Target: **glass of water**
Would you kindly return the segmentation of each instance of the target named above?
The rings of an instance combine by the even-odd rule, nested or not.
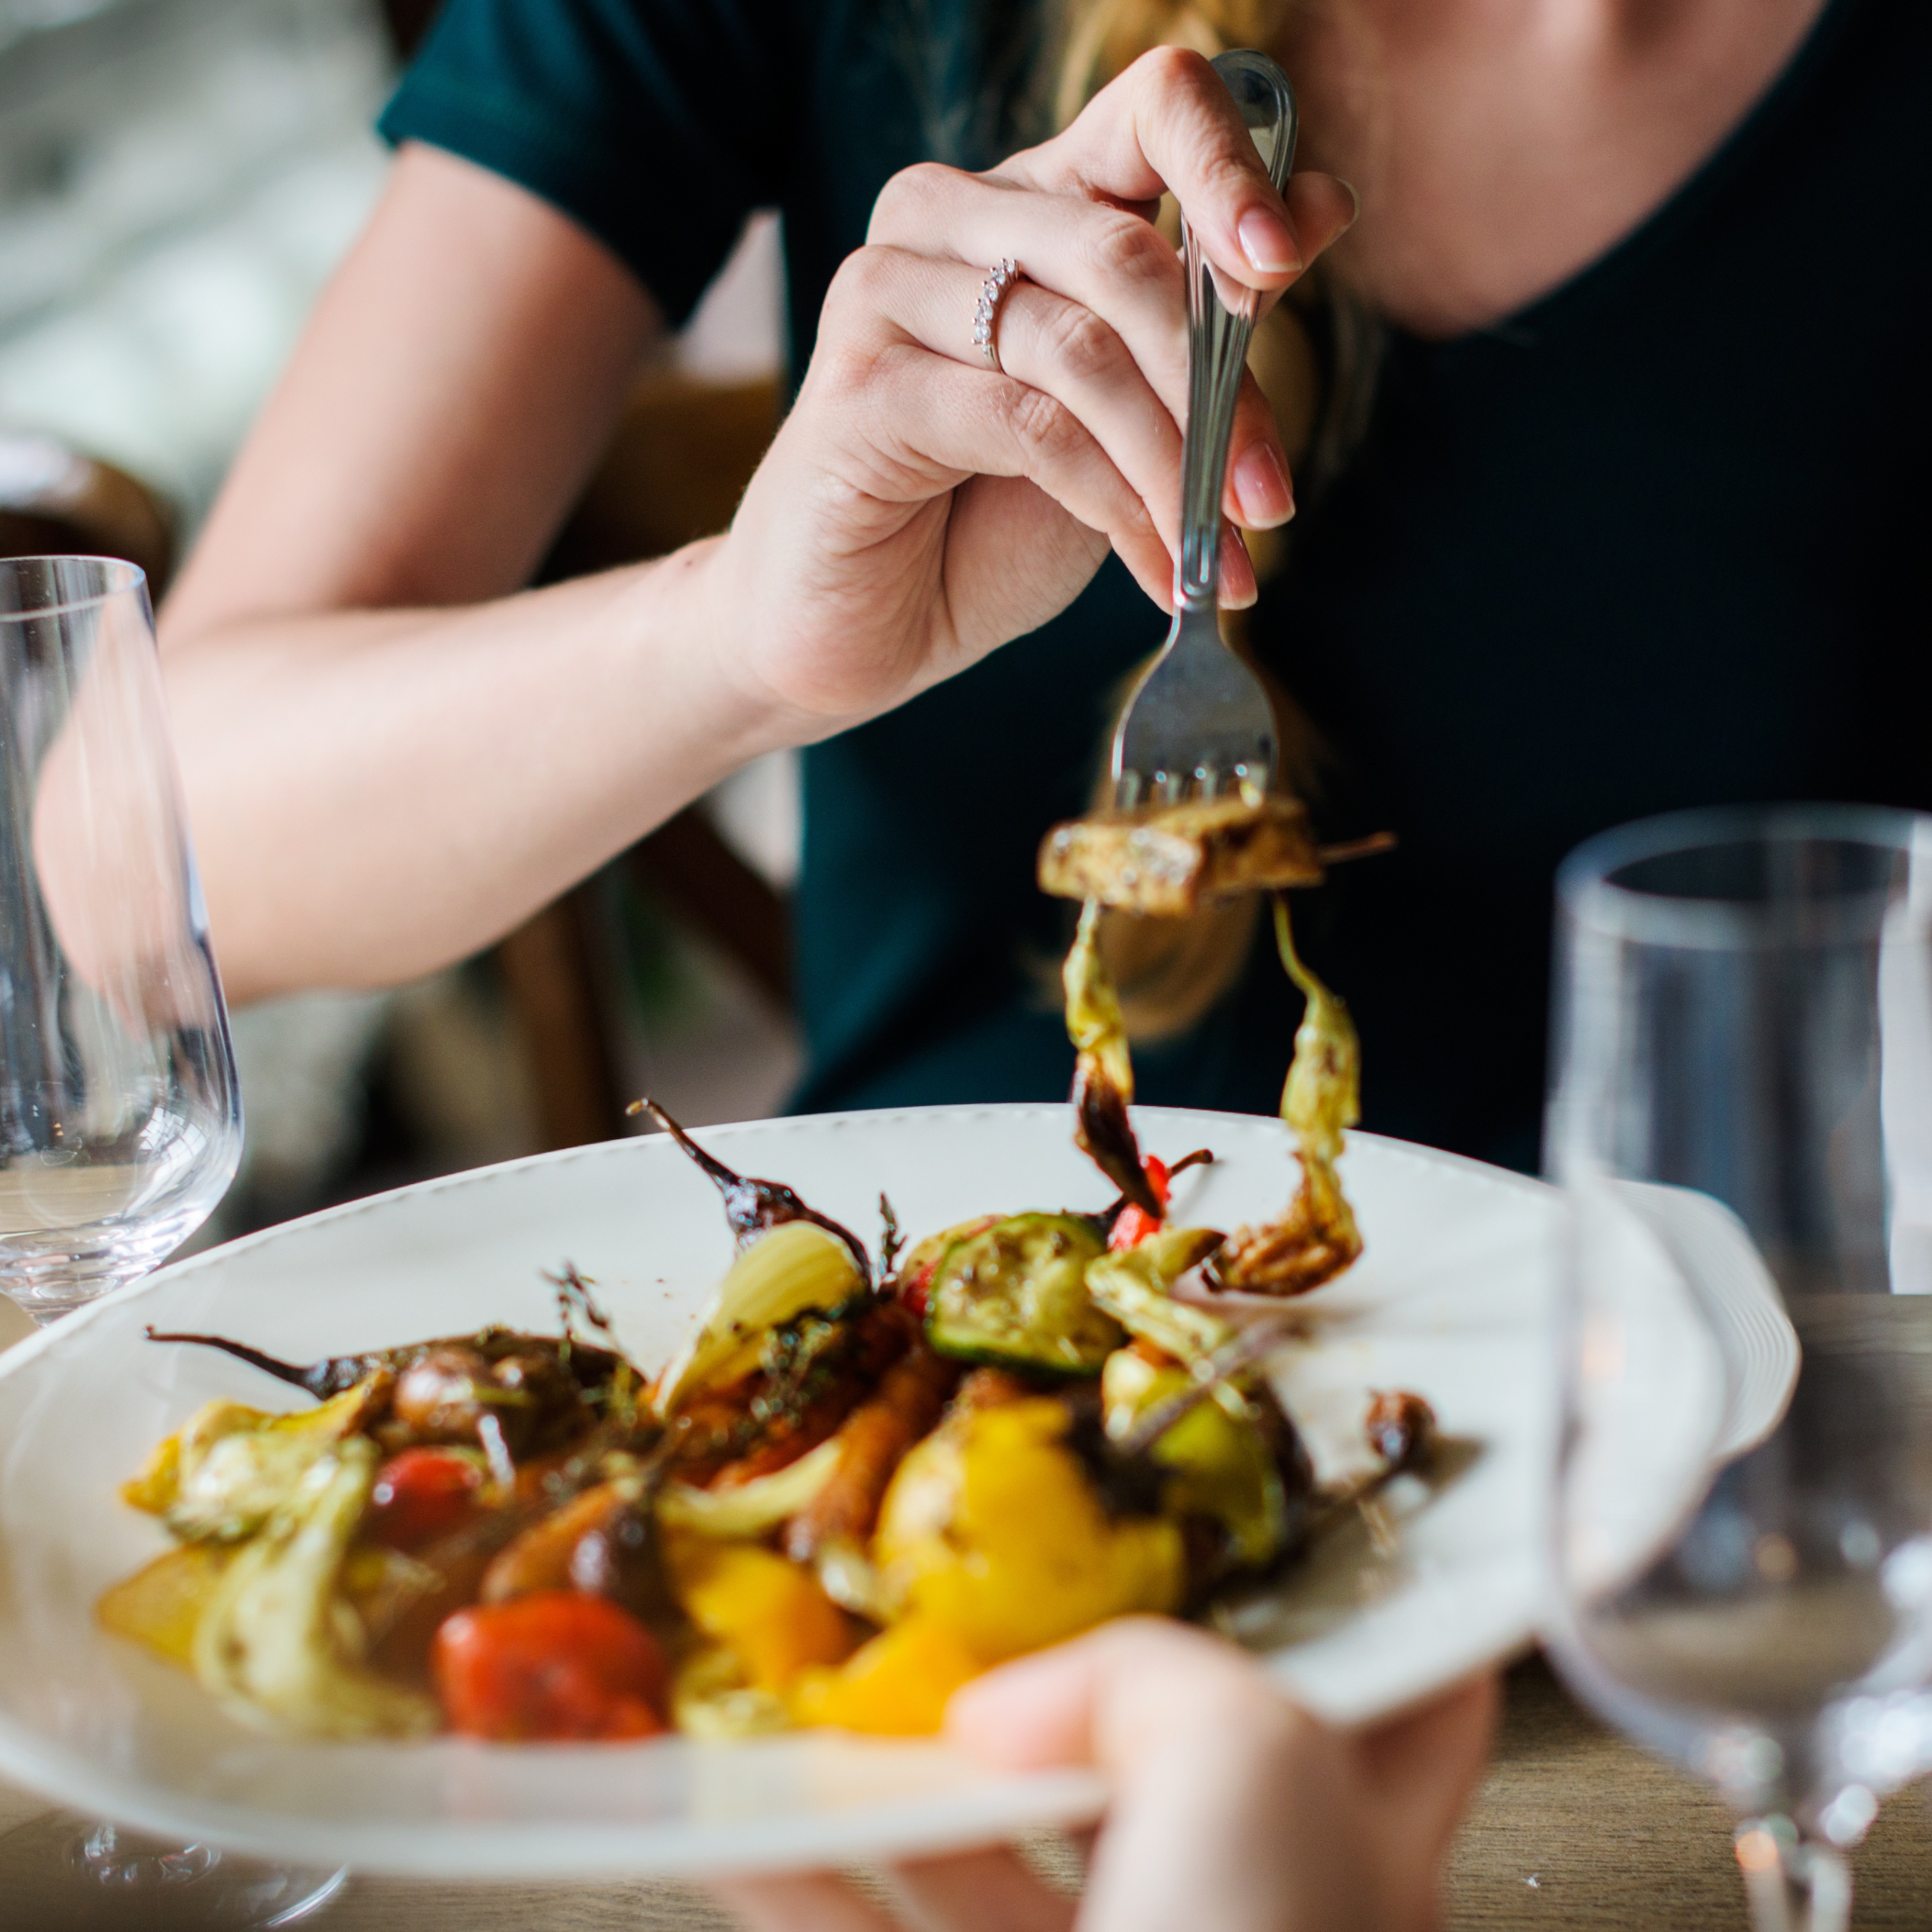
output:
[[[210,947],[169,737],[145,577],[134,566],[95,558],[0,560],[0,1288],[42,1323],[150,1270],[204,1220],[232,1180],[242,1148],[241,1102],[221,987]]]
[[[1884,1795],[1932,1767],[1932,818],[1858,808],[1790,807],[1678,815],[1622,829],[1580,848],[1560,874],[1552,1090],[1545,1154],[1571,1208],[1564,1406],[1552,1509],[1553,1655],[1570,1685],[1609,1720],[1711,1781],[1737,1810],[1736,1854],[1760,1932],[1840,1932],[1850,1912],[1847,1850],[1862,1839]]]

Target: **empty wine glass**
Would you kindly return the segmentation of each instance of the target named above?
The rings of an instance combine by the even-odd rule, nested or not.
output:
[[[1911,1365],[1932,1336],[1932,819],[1865,808],[1793,806],[1678,815],[1624,828],[1580,848],[1559,874],[1554,1081],[1545,1149],[1571,1208],[1564,1409],[1553,1502],[1552,1651],[1566,1679],[1609,1720],[1713,1783],[1739,1814],[1735,1849],[1760,1932],[1838,1932],[1850,1917],[1848,1850],[1862,1840],[1882,1796],[1932,1767],[1932,1393]]]
[[[152,1270],[206,1220],[233,1178],[242,1148],[241,1100],[222,989],[210,947],[168,734],[146,578],[134,566],[99,558],[0,560],[0,1288],[42,1324]],[[240,1928],[293,1924],[340,1887],[343,1873],[290,1870],[233,1858],[209,1846],[159,1844],[106,1823],[54,1814],[0,1838],[0,1891],[8,1920],[47,1932],[67,1927]]]

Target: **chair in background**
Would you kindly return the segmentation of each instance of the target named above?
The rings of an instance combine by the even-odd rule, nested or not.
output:
[[[52,438],[0,429],[0,556],[94,555],[121,559],[138,565],[148,578],[151,596],[158,603],[174,561],[175,516],[165,497],[125,471],[94,459]]]

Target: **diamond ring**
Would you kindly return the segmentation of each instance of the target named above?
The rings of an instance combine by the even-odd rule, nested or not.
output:
[[[998,310],[1006,290],[1020,277],[1018,264],[1009,257],[987,273],[980,290],[974,314],[972,341],[988,368],[996,374],[1003,373],[994,340]]]

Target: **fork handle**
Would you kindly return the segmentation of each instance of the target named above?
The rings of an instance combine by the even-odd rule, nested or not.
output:
[[[1216,608],[1222,522],[1220,512],[1232,420],[1259,301],[1256,291],[1228,283],[1235,305],[1228,306],[1192,227],[1184,218],[1182,231],[1188,314],[1190,376],[1188,414],[1184,443],[1181,544],[1174,588],[1176,610]],[[1294,96],[1286,74],[1274,61],[1254,50],[1236,50],[1219,56],[1213,63],[1239,104],[1278,192],[1285,186],[1292,164],[1298,122]]]

